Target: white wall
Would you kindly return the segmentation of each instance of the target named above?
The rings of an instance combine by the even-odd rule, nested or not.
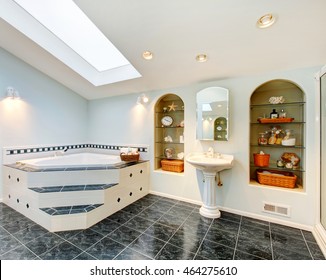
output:
[[[88,102],[70,90],[22,62],[0,48],[0,88],[5,95],[6,86],[12,86],[20,92],[22,98],[19,102],[9,103],[5,100],[0,100],[0,147],[46,144],[98,143],[109,144],[142,144],[150,146],[151,171],[151,187],[153,192],[196,202],[201,202],[199,185],[202,185],[201,174],[188,164],[185,164],[185,172],[181,175],[153,171],[154,123],[154,107],[157,100],[166,93],[175,93],[183,99],[185,106],[185,154],[195,151],[205,151],[212,145],[217,152],[229,153],[235,155],[236,163],[233,169],[222,172],[223,187],[217,189],[218,205],[222,208],[235,212],[278,221],[284,223],[309,227],[314,224],[315,216],[316,187],[318,180],[316,175],[318,162],[316,132],[318,128],[316,121],[315,81],[314,76],[320,67],[259,75],[249,77],[226,79],[172,89],[149,92],[150,103],[144,107],[136,104],[137,96],[128,95],[96,100]],[[249,185],[249,115],[250,96],[258,86],[271,79],[289,79],[302,88],[306,95],[306,122],[306,185],[304,193],[278,188],[263,188]],[[228,88],[230,92],[230,141],[224,142],[196,141],[196,93],[205,87],[218,86]],[[262,213],[262,200],[291,206],[291,218],[286,218]]]
[[[223,171],[221,175],[224,185],[217,190],[218,204],[221,208],[235,212],[289,224],[311,227],[314,223],[317,179],[316,174],[316,141],[315,132],[318,128],[315,119],[315,83],[314,76],[320,67],[246,77],[229,79],[172,89],[151,92],[147,93],[150,98],[150,103],[144,107],[135,104],[137,96],[131,95],[90,101],[89,108],[90,119],[89,133],[91,141],[145,144],[150,145],[150,158],[153,159],[154,137],[154,107],[157,100],[166,93],[175,93],[183,99],[185,106],[185,154],[195,151],[206,151],[210,145],[218,152],[234,154],[236,161],[235,166],[230,170]],[[306,93],[306,119],[307,123],[306,136],[306,186],[304,192],[300,192],[278,188],[264,188],[249,185],[249,121],[249,112],[250,96],[259,85],[274,79],[287,79],[297,84]],[[230,140],[226,142],[196,141],[196,92],[211,86],[227,87],[230,91]],[[151,175],[152,191],[158,193],[191,201],[201,201],[199,185],[202,185],[202,175],[186,162],[184,175],[182,175],[153,171],[153,161],[151,167],[152,171]],[[262,205],[263,201],[291,206],[291,217],[281,217],[262,212]]]
[[[0,48],[0,60],[1,64],[0,71],[0,147],[51,144],[63,144],[84,143],[87,139],[87,124],[88,118],[87,101],[75,93],[31,67],[22,61]],[[11,86],[19,91],[22,100],[10,100],[4,99],[7,86]],[[0,198],[2,198],[2,180],[0,186]],[[0,153],[0,159],[2,163],[2,153]],[[0,175],[2,179],[2,170],[0,169]]]

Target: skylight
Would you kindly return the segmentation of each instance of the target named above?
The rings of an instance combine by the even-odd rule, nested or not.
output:
[[[21,16],[20,21],[14,19],[8,15],[6,20],[15,27],[81,75],[95,85],[100,85],[133,78],[140,77],[140,75],[137,71],[121,53],[82,11],[72,0],[12,0],[20,6],[11,5],[11,9],[20,9],[19,13],[15,11],[15,18]],[[80,61],[75,61],[78,56]],[[25,21],[29,16],[29,22]],[[68,55],[67,48],[70,48]],[[40,25],[35,28],[36,24]],[[55,39],[56,43],[53,46]],[[87,69],[91,67],[94,69]]]

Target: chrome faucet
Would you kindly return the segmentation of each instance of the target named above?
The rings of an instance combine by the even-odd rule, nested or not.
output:
[[[212,158],[214,155],[214,149],[211,147],[209,147],[207,153],[207,157]]]

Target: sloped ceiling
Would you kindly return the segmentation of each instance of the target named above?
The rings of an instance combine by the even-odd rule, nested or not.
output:
[[[283,70],[287,70],[326,64],[326,0],[241,0],[184,0],[170,1],[136,0],[75,0],[75,2],[84,12],[124,55],[143,77],[96,87],[90,83],[2,19],[0,19],[0,46],[89,100],[132,93],[183,86],[195,83]],[[255,26],[258,18],[267,13],[274,13],[278,19],[271,28],[259,29]],[[154,54],[154,59],[150,61],[143,60],[141,55],[144,50],[151,50]],[[204,63],[195,62],[195,56],[200,53],[207,53],[209,60]]]

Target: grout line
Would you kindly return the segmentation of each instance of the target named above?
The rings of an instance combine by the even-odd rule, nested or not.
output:
[[[242,222],[242,216],[240,216],[240,218],[238,230],[237,234],[236,241],[234,249],[233,258],[232,257],[233,261],[235,259],[236,251],[238,243],[239,236]]]
[[[186,221],[190,216],[193,213],[194,209],[189,213],[189,214],[179,226],[174,232],[171,236],[166,242],[164,246],[162,246],[162,247],[159,251],[155,256],[154,259],[161,253],[166,246],[176,233]],[[180,248],[184,250],[184,249],[178,246],[176,246],[176,247]],[[169,210],[174,207],[172,206]],[[177,203],[174,205],[175,206]],[[171,245],[173,245],[172,243]],[[191,251],[190,253],[192,253]]]
[[[307,248],[312,260],[314,260],[313,254],[311,252],[308,244],[302,230],[300,229],[301,234],[305,243]]]
[[[197,257],[199,250],[201,247],[210,229],[213,224],[215,219],[212,219],[212,220],[202,240],[200,243],[198,248],[194,256],[193,260]]]
[[[269,230],[270,242],[271,248],[272,260],[274,260],[275,259],[273,245],[272,234],[271,225],[269,221]]]

